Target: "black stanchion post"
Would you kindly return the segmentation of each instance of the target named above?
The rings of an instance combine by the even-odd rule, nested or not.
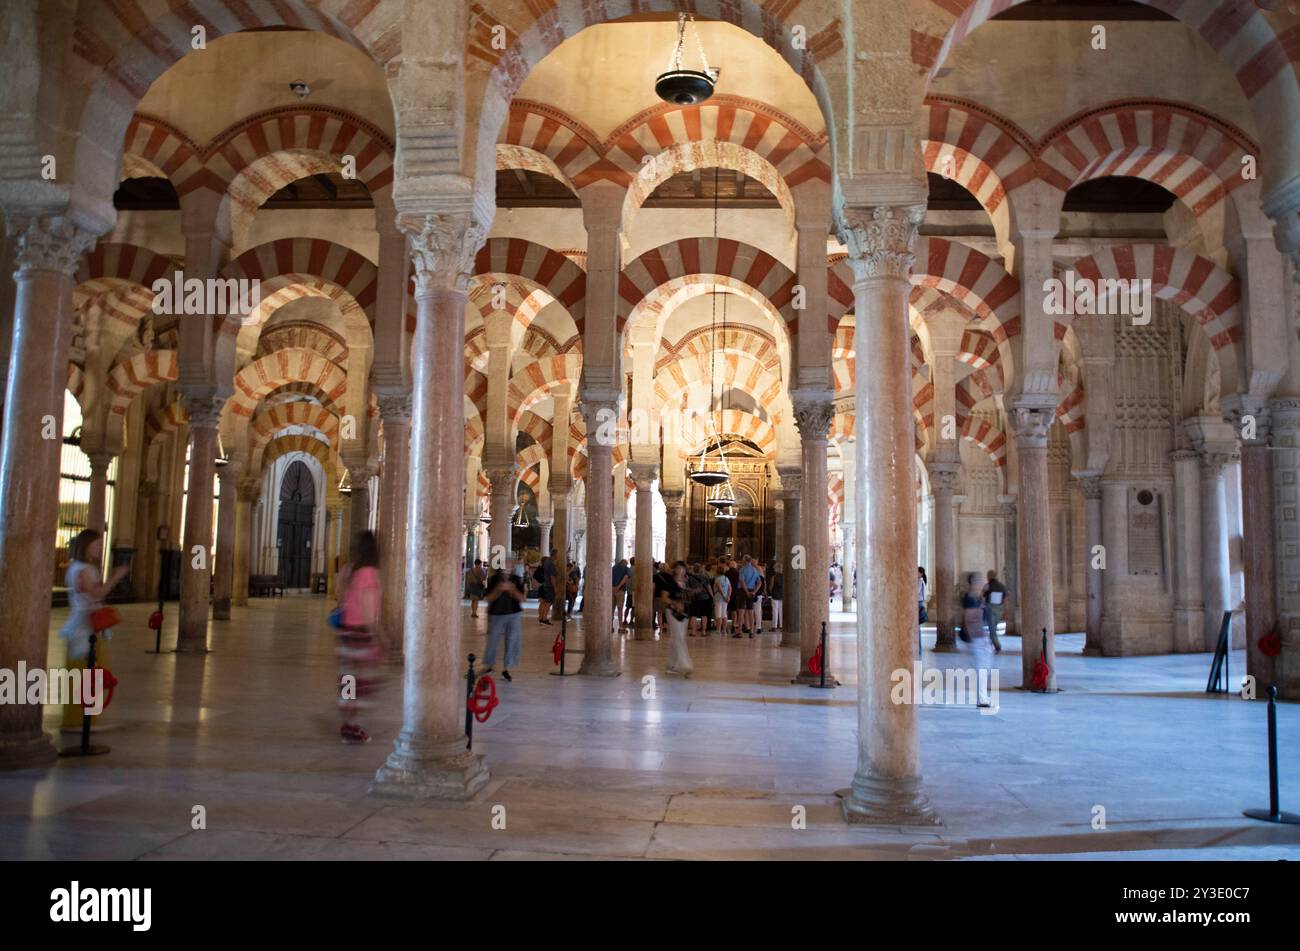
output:
[[[1246,809],[1243,814],[1248,817],[1280,824],[1300,824],[1300,815],[1282,811],[1280,805],[1277,750],[1276,686],[1270,686],[1267,711],[1269,784],[1270,805],[1268,810],[1258,809]]]
[[[472,749],[473,717],[471,702],[477,677],[474,670],[475,655],[471,653],[467,656],[469,665],[466,676],[466,704],[465,731],[467,738],[467,749]]]
[[[89,648],[84,675],[81,684],[81,699],[83,703],[83,719],[79,745],[59,750],[59,756],[85,756],[106,754],[111,750],[108,746],[92,745],[90,741],[91,727],[91,715],[85,705],[86,693],[85,677],[90,677],[93,684],[93,671],[96,662],[95,647],[98,638],[96,632],[92,630],[89,639]],[[99,701],[104,702],[104,691],[101,687]]]
[[[560,675],[564,677],[567,651],[567,625],[568,615],[562,613],[560,638],[561,642]]]
[[[827,652],[827,627],[826,622],[822,622],[820,636],[820,647],[821,657],[819,686],[822,688],[826,687]]]

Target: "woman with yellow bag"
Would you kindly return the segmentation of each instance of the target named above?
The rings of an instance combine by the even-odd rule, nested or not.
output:
[[[111,637],[111,628],[97,630],[96,612],[103,611],[103,599],[129,572],[129,565],[120,565],[112,571],[107,581],[102,580],[100,568],[103,544],[100,532],[86,528],[74,538],[70,547],[71,560],[66,575],[66,583],[72,614],[59,632],[67,646],[66,668],[85,670],[90,647],[90,634],[97,633],[95,648],[95,667],[109,668],[107,642]],[[83,720],[83,705],[78,703],[65,703],[61,728],[65,732],[81,732]]]

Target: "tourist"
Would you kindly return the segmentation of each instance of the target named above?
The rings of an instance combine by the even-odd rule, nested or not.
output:
[[[732,596],[732,585],[724,564],[720,562],[717,566],[717,571],[713,583],[714,622],[719,633],[725,637],[729,606]]]
[[[653,622],[655,630],[662,636],[667,636],[668,631],[664,623],[664,612],[658,597],[658,593],[662,585],[672,576],[672,572],[666,563],[654,562],[653,567],[654,604],[653,615]]]
[[[744,590],[741,581],[739,568],[737,562],[733,559],[727,562],[726,574],[730,583],[730,597],[728,605],[728,613],[732,626],[733,638],[739,638],[743,636],[742,627],[749,604],[748,596]]]
[[[577,604],[582,580],[582,573],[578,563],[570,561],[568,565],[566,577],[566,584],[565,615],[566,619],[571,619],[573,614],[578,612]]]
[[[917,592],[918,602],[918,647],[917,656],[920,657],[922,653],[921,626],[928,621],[928,617],[926,608],[928,579],[924,566],[918,566]]]
[[[755,626],[753,605],[761,580],[759,573],[750,556],[746,553],[742,558],[742,564],[739,573],[740,587],[743,593],[743,604],[739,605],[740,613],[738,620],[743,626],[743,631],[749,638],[753,639]],[[740,633],[733,636],[739,637]]]
[[[481,674],[488,674],[494,669],[500,639],[505,636],[505,654],[502,675],[507,682],[512,680],[509,669],[518,665],[520,654],[522,602],[526,599],[523,584],[524,566],[507,559],[507,570],[499,569],[492,575],[488,583],[485,599],[488,603],[489,623],[487,641],[483,659],[485,666]]]
[[[775,632],[780,633],[782,628],[783,620],[783,568],[781,560],[774,560],[769,573],[768,588],[768,596],[772,606],[772,627]]]
[[[684,562],[678,560],[672,567],[671,574],[661,573],[656,577],[656,600],[661,606],[667,631],[671,636],[670,656],[666,671],[689,678],[693,671],[693,665],[687,648],[686,635],[687,611],[687,570]]]
[[[103,544],[101,532],[85,528],[70,543],[70,561],[65,576],[71,615],[58,633],[66,641],[66,667],[85,671],[89,657],[91,633],[96,633],[95,667],[109,668],[107,645],[112,636],[112,628],[94,631],[91,616],[103,606],[104,599],[130,571],[129,564],[119,565],[112,570],[107,581],[102,580],[101,571]],[[84,708],[80,702],[64,704],[62,730],[80,732],[83,726]]]
[[[557,596],[556,583],[557,569],[555,564],[558,551],[552,548],[549,556],[543,558],[535,576],[540,586],[539,592],[538,619],[539,623],[549,625],[553,605]]]
[[[977,703],[979,707],[989,707],[989,673],[992,667],[993,650],[984,620],[984,606],[978,574],[972,573],[967,576],[967,589],[961,600],[964,639],[970,643],[976,670],[977,686]]]
[[[1007,595],[1007,588],[998,580],[996,571],[990,569],[987,573],[987,584],[983,587],[982,595],[984,602],[984,618],[989,634],[994,651],[1000,654],[1001,646],[998,634],[998,628],[1001,622]]]
[[[756,635],[761,635],[763,631],[763,604],[767,589],[767,581],[764,567],[755,559],[753,563],[758,576],[758,582],[754,592],[754,605],[752,611],[752,615],[754,619],[754,630]]]
[[[832,601],[841,594],[842,587],[842,571],[837,561],[833,561],[829,570],[829,583],[830,587],[829,596]]]
[[[689,608],[690,620],[688,624],[688,635],[705,637],[707,621],[712,613],[712,601],[711,584],[702,564],[694,564],[688,573]]]
[[[634,621],[635,612],[633,587],[635,580],[635,557],[628,559],[629,573],[628,590],[624,601],[622,621],[622,626],[630,629]]]
[[[341,718],[340,737],[345,744],[367,743],[371,738],[356,722],[357,713],[368,708],[382,681],[378,668],[385,656],[379,629],[381,599],[379,549],[375,535],[368,530],[356,534],[351,544],[348,563],[340,573],[339,582],[341,589],[337,650],[340,674],[340,694],[339,707]]]
[[[625,603],[627,596],[627,590],[632,574],[627,559],[620,559],[614,567],[612,571],[613,622],[615,627],[619,627],[626,611]]]
[[[465,590],[470,602],[472,618],[478,618],[478,601],[483,598],[486,573],[481,560],[476,559],[466,576]]]

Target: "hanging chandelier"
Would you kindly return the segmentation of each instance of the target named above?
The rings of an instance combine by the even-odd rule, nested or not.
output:
[[[716,486],[710,493],[706,501],[707,505],[718,510],[730,509],[735,507],[736,501],[731,484],[727,482]]]
[[[513,523],[515,528],[528,528],[530,524],[524,506],[520,505],[518,509],[518,516],[515,522]]]
[[[696,105],[710,98],[714,91],[719,70],[709,68],[693,17],[685,13],[680,13],[678,21],[677,37],[669,62],[669,69],[657,77],[655,85],[656,94],[663,100],[671,104],[682,106]],[[682,68],[682,61],[686,27],[689,20],[694,31],[701,65],[699,71]]]

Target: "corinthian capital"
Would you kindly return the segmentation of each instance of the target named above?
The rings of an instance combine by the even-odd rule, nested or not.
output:
[[[424,214],[424,215],[403,214],[398,217],[398,227],[407,236],[413,265],[417,296],[428,295],[437,288],[463,292],[467,290],[475,256],[486,240],[486,229],[467,212]]]
[[[226,395],[205,391],[192,393],[181,393],[180,401],[187,414],[191,429],[214,429],[218,426],[221,414],[227,400]]]
[[[408,390],[404,392],[376,392],[376,398],[381,418],[386,423],[400,424],[409,423],[412,417],[412,393]]]
[[[882,206],[871,207],[868,217],[867,209],[846,209],[838,221],[838,236],[848,251],[850,264],[857,280],[888,277],[907,279],[913,266],[919,226],[925,214],[924,206]]]
[[[796,426],[802,439],[807,440],[826,439],[834,413],[834,404],[830,394],[822,393],[805,393],[792,390],[791,395]]]
[[[1029,405],[1031,406],[1013,406],[1008,411],[1008,424],[1021,447],[1046,447],[1049,430],[1054,417],[1054,409],[1050,407]]]
[[[75,274],[81,258],[94,244],[97,237],[63,216],[15,216],[9,220],[9,234],[15,241],[15,275],[20,277],[37,270],[55,271],[71,278]]]

